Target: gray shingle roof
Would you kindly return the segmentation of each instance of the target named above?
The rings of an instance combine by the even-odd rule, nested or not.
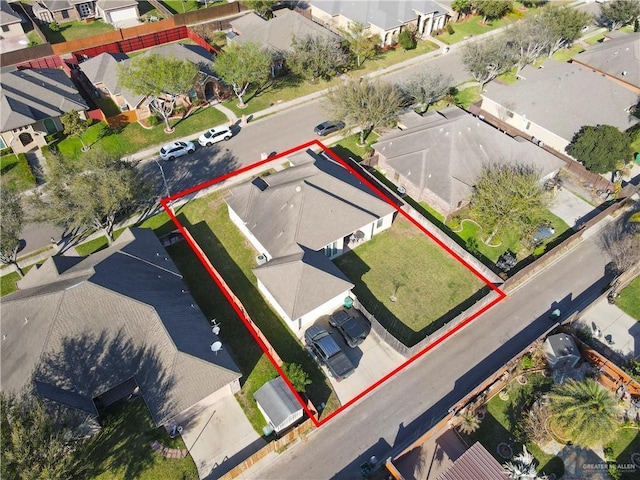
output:
[[[172,57],[181,60],[187,60],[199,66],[201,72],[207,73],[211,73],[213,62],[213,55],[204,48],[198,45],[189,45],[174,43],[170,43],[148,49],[145,53],[147,55],[157,54],[163,57]]]
[[[299,318],[324,304],[327,300],[332,299],[350,290],[354,286],[338,268],[321,252],[306,250],[302,253],[276,258],[253,270],[254,273],[292,320]]]
[[[626,82],[628,82],[640,88],[640,33],[630,33],[624,36],[606,41],[595,45],[589,48],[575,57],[574,60],[578,61]]]
[[[254,398],[260,405],[271,421],[276,427],[280,425],[290,416],[301,411],[302,408],[299,402],[281,377],[278,377],[265,384],[253,394]]]
[[[59,116],[68,111],[73,110],[83,111],[89,108],[72,82],[61,69],[31,69],[29,70],[17,70],[10,72],[4,72],[0,78],[1,97],[0,102],[0,131],[6,131],[32,124],[37,121]]]
[[[394,211],[394,207],[383,200],[342,166],[308,150],[307,152],[315,161],[285,169],[264,178],[269,187],[262,191],[252,183],[246,183],[231,189],[231,196],[226,199],[227,203],[246,223],[247,227],[273,257],[283,256],[300,253],[302,245],[312,250],[318,250],[339,238],[352,233],[357,229]]]
[[[11,7],[9,3],[5,1],[0,1],[0,25],[4,26],[5,25],[9,25],[21,22],[21,18]]]
[[[286,9],[267,22],[255,13],[251,13],[231,22],[232,28],[240,34],[233,40],[238,43],[245,43],[249,42],[258,43],[277,52],[286,52],[291,51],[291,41],[293,37],[320,36],[339,41],[340,37],[327,29],[291,10]]]
[[[99,7],[103,10],[106,11],[116,10],[127,7],[133,6],[138,4],[138,0],[98,0],[95,5]]]
[[[580,66],[548,59],[541,68],[525,67],[520,74],[524,79],[510,85],[504,85],[491,81],[482,95],[502,105],[506,102],[514,106],[512,110],[568,141],[584,125],[606,124],[625,130],[638,123],[638,119],[629,115],[625,110],[637,102],[637,95],[625,88],[605,78],[601,74],[590,71]]]
[[[240,377],[239,369],[224,349],[214,355],[209,345],[218,339],[211,331],[207,321],[184,286],[175,266],[151,230],[133,229],[123,234],[111,247],[76,262],[60,262],[50,258],[41,268],[31,270],[19,284],[21,290],[4,298],[0,305],[2,334],[7,336],[2,343],[1,360],[2,390],[20,390],[32,378],[38,382],[38,391],[51,393],[56,399],[72,398],[75,404],[84,403],[134,377],[156,423],[161,424]]]
[[[433,112],[422,117],[420,123],[416,123],[415,118],[405,122],[414,126],[406,130],[398,130],[383,135],[377,143],[373,145],[373,149],[385,157],[388,164],[420,189],[427,189],[434,193],[451,207],[456,208],[459,202],[468,200],[483,164],[498,162],[510,162],[530,163],[540,170],[541,178],[561,167],[564,163],[553,155],[527,141],[520,142],[454,106],[439,112]],[[410,112],[410,117],[419,117],[416,113]]]
[[[426,0],[370,0],[365,2],[361,1],[335,0],[310,0],[311,8],[315,5],[322,10],[333,15],[340,14],[351,21],[360,23],[364,25],[370,24],[375,25],[385,30],[397,27],[418,18],[418,11],[424,14],[433,12],[438,13],[447,13],[448,9],[434,1]]]
[[[119,64],[123,65],[130,60],[125,54],[117,53],[102,53],[83,62],[79,65],[82,71],[93,84],[102,83],[108,88],[111,93],[115,95],[119,94],[123,96],[129,104],[135,107],[145,98],[145,95],[137,95],[120,85],[119,80]]]

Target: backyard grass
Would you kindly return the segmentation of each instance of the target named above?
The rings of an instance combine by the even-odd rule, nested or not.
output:
[[[111,98],[98,97],[93,100],[96,104],[102,111],[107,118],[115,116],[121,113],[120,109]]]
[[[191,135],[195,137],[196,133],[227,122],[226,116],[216,108],[209,107],[198,109],[184,119],[170,121],[175,130],[170,134],[164,133],[164,123],[150,129],[146,129],[136,122],[128,124],[121,129],[110,129],[105,122],[99,122],[88,128],[82,136],[84,143],[93,148],[102,148],[106,151],[117,155],[124,156],[132,154],[144,149],[156,146],[159,148],[174,139]],[[81,141],[75,137],[67,137],[56,145],[60,153],[66,157],[76,159],[81,158]]]
[[[637,428],[623,427],[618,432],[615,440],[608,446],[607,450],[610,451],[611,458],[615,460],[617,464],[625,465],[629,465],[633,464],[631,457],[635,452],[640,452],[640,433]],[[638,478],[638,468],[636,467],[634,471],[621,469],[619,472],[621,474],[619,480],[633,480]]]
[[[29,46],[33,46],[38,45],[44,43],[38,34],[35,30],[36,29],[29,30],[31,31],[26,32],[27,39],[29,43]]]
[[[536,396],[548,392],[554,382],[550,379],[539,374],[529,375],[527,385],[522,385],[514,381],[505,389],[509,392],[509,399],[505,402],[497,396],[493,397],[487,404],[487,412],[478,429],[469,435],[461,434],[470,445],[478,441],[501,463],[507,461],[497,454],[497,446],[501,443],[509,443],[515,455],[522,452],[523,439],[519,431],[518,427],[524,417],[524,413],[529,409],[535,400]],[[534,442],[525,442],[527,449],[536,457],[538,470],[547,474],[555,473],[558,479],[564,474],[564,466],[562,460],[558,457],[544,453]]]
[[[84,477],[99,480],[121,480],[128,479],[153,480],[198,479],[197,469],[191,456],[179,459],[167,459],[155,453],[149,444],[156,440],[166,447],[182,449],[186,447],[180,436],[171,439],[163,427],[155,427],[150,414],[143,400],[141,397],[129,402],[122,401],[110,407],[102,418],[102,431],[95,437],[88,441],[87,448],[82,450],[82,457],[77,460],[90,469]]]
[[[479,15],[473,15],[455,23],[451,22],[449,23],[454,30],[454,34],[449,34],[445,28],[442,34],[434,36],[439,40],[450,45],[461,41],[469,37],[486,33],[514,22],[523,17],[535,14],[539,8],[531,8],[524,10],[520,10],[521,4],[514,1],[514,8],[511,13],[500,19],[487,21],[487,24],[483,23],[483,16]]]
[[[354,292],[366,309],[372,314],[399,339],[405,342],[416,343],[427,334],[441,326],[439,320],[453,312],[464,302],[475,295],[484,285],[479,279],[405,218],[398,215],[391,228],[377,235],[371,240],[357,247],[352,251],[334,260],[336,264],[355,285]]]
[[[162,4],[175,14],[183,13],[195,10],[202,8],[205,8],[205,4],[197,0],[161,0]],[[211,6],[216,4],[224,3],[220,0],[207,0],[207,6]]]
[[[110,32],[116,30],[113,26],[100,20],[96,20],[92,22],[76,21],[67,22],[59,24],[60,30],[55,32],[50,29],[48,24],[44,23],[40,25],[41,30],[49,42],[53,44],[74,40],[104,33]]]
[[[13,189],[19,191],[23,191],[31,189],[36,186],[36,180],[29,165],[25,154],[11,154],[0,157],[0,167],[2,187]]]
[[[640,321],[640,276],[634,279],[630,284],[621,291],[619,296],[616,301],[617,306],[629,315],[639,321]]]

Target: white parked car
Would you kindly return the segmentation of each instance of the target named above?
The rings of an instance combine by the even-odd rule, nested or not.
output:
[[[160,157],[164,160],[172,160],[176,158],[184,155],[193,153],[195,150],[195,146],[193,142],[186,142],[178,141],[167,144],[160,149]]]
[[[198,142],[201,146],[209,146],[214,144],[223,140],[226,141],[230,139],[233,135],[229,127],[225,126],[218,126],[210,129],[204,133],[199,137]]]

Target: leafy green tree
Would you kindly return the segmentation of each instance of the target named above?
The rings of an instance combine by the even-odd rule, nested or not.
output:
[[[523,164],[509,164],[497,163],[484,166],[474,188],[470,201],[472,213],[485,230],[489,232],[486,243],[491,243],[496,234],[500,231],[510,231],[521,237],[528,235],[537,227],[547,210],[549,199],[540,183],[538,171],[531,165]]]
[[[549,395],[549,401],[550,417],[553,424],[562,430],[563,434],[579,447],[590,447],[607,443],[615,437],[620,424],[617,415],[617,403],[615,398],[612,394],[593,379],[586,379],[582,381],[570,380],[566,383],[555,387]]]
[[[238,44],[234,43],[226,47],[217,57],[215,61],[214,68],[217,73],[227,84],[231,85],[235,93],[239,100],[241,108],[245,106],[243,98],[247,91],[250,85],[254,85],[258,87],[268,81],[271,72],[272,54],[257,43],[249,42],[244,44]]]
[[[540,6],[544,5],[550,1],[548,0],[521,0],[521,2],[525,7],[532,8],[540,7]]]
[[[607,27],[611,30],[615,30],[632,23],[640,16],[640,3],[636,0],[613,0],[610,2],[600,4],[600,13],[598,19],[599,23]]]
[[[81,447],[81,443],[71,440],[71,431],[64,422],[68,417],[61,412],[50,412],[40,399],[31,394],[26,394],[20,397],[2,392],[0,396],[0,450],[3,478],[14,480],[66,480],[76,478],[82,478],[85,468],[74,460],[73,453]]]
[[[595,173],[604,173],[612,171],[629,160],[631,137],[626,133],[621,131],[616,127],[608,125],[598,125],[596,126],[583,126],[574,136],[571,142],[566,148],[567,153],[584,164],[587,169]]]
[[[340,42],[321,36],[306,35],[302,37],[293,37],[291,44],[293,51],[287,55],[287,64],[292,71],[298,75],[311,81],[315,81],[320,78],[324,79],[328,79],[340,72],[349,64],[349,57],[344,51]]]
[[[169,123],[169,117],[175,108],[177,99],[192,89],[198,72],[198,66],[192,62],[171,57],[167,58],[157,54],[138,55],[125,64],[117,66],[120,70],[120,81],[123,87],[127,88],[136,94],[147,95],[150,100],[150,108],[161,116],[165,122],[165,132],[173,131]]]
[[[351,22],[346,30],[344,29],[341,30],[347,44],[356,61],[356,66],[359,68],[365,60],[372,58],[376,55],[378,48],[382,41],[378,34],[371,34],[363,24],[356,22]]]
[[[418,107],[426,111],[430,105],[445,95],[453,84],[453,77],[450,75],[445,75],[440,71],[436,69],[423,71],[409,78],[406,83],[401,86],[402,91],[408,96],[412,98]]]
[[[6,186],[1,186],[0,191],[0,262],[4,264],[14,264],[18,273],[22,278],[23,272],[17,261],[17,255],[19,249],[24,220],[24,212],[21,203],[19,194]]]
[[[327,108],[333,118],[343,119],[348,123],[355,125],[361,129],[360,136],[360,143],[364,144],[366,138],[373,129],[381,125],[390,124],[396,119],[402,107],[402,95],[397,87],[386,82],[372,81],[365,78],[353,79],[343,85],[330,89],[326,95],[327,103]]]
[[[84,157],[84,170],[80,169],[75,163],[59,156],[53,157],[49,163],[50,171],[47,176],[43,194],[33,200],[36,204],[40,220],[45,220],[64,227],[94,228],[105,232],[110,244],[113,240],[113,230],[117,216],[132,212],[151,201],[152,189],[132,163],[106,153],[96,150]]]
[[[473,4],[478,13],[484,16],[483,22],[499,19],[511,11],[512,7],[511,1],[503,0],[475,0]]]
[[[270,18],[272,15],[272,11],[275,4],[275,0],[239,0],[240,3],[244,5],[248,8],[253,10],[260,15]]]
[[[513,49],[509,48],[505,43],[505,39],[494,37],[481,42],[472,42],[464,46],[462,52],[462,60],[466,69],[476,81],[480,83],[482,90],[485,84],[492,80],[497,76],[511,69],[517,62]]]
[[[415,35],[408,29],[403,29],[400,33],[398,37],[398,41],[400,45],[405,51],[408,50],[415,49],[417,45]]]
[[[59,118],[64,128],[64,134],[77,137],[80,141],[82,145],[82,151],[85,152],[89,150],[89,146],[86,146],[82,138],[83,133],[88,129],[88,122],[80,117],[79,112],[75,110],[67,111]]]
[[[546,30],[549,35],[549,44],[548,55],[550,56],[559,49],[569,46],[580,37],[584,26],[590,23],[591,19],[590,14],[585,11],[565,6],[551,5],[545,7],[540,16],[544,25],[546,25]]]
[[[302,393],[306,393],[306,387],[312,383],[312,381],[307,374],[303,369],[301,365],[294,363],[284,363],[282,367],[285,374],[297,392]]]
[[[451,8],[457,13],[457,20],[462,16],[470,13],[473,7],[472,0],[453,0],[451,4]]]

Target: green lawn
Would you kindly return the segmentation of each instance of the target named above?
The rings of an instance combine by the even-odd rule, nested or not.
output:
[[[367,309],[399,339],[408,345],[413,344],[441,326],[445,320],[454,317],[462,303],[476,295],[484,285],[479,279],[405,218],[398,215],[391,228],[377,235],[373,239],[358,246],[352,251],[338,258],[334,262],[355,285],[353,291]]]
[[[85,477],[97,480],[124,480],[129,479],[152,480],[199,479],[194,461],[190,456],[180,459],[167,459],[155,453],[149,444],[155,440],[168,447],[182,449],[186,448],[180,436],[171,439],[163,427],[155,427],[150,414],[141,397],[130,402],[122,401],[109,408],[101,421],[102,431],[88,442],[87,449],[81,452],[82,456],[78,461],[90,468]]]
[[[59,24],[60,30],[55,32],[50,29],[48,24],[42,23],[40,27],[43,33],[49,42],[54,44],[100,34],[116,30],[113,26],[100,20],[97,20],[89,23],[82,21],[72,21]]]
[[[2,188],[10,188],[19,191],[23,191],[31,189],[36,186],[36,180],[29,165],[25,154],[11,154],[0,157],[0,168],[2,184]]]
[[[115,116],[121,113],[120,109],[111,98],[98,97],[94,100],[96,104],[102,111],[107,118]]]
[[[44,43],[40,37],[34,29],[33,29],[25,33],[29,42],[29,46],[33,46],[38,45]]]
[[[524,11],[517,9],[522,5],[514,1],[514,10],[501,19],[497,20],[490,20],[484,25],[482,15],[473,15],[459,22],[449,22],[454,30],[454,34],[449,34],[445,28],[442,34],[436,36],[436,38],[445,43],[452,44],[459,42],[469,37],[483,34],[514,22],[523,17],[534,14],[539,10],[536,8],[530,8]]]
[[[277,78],[259,90],[250,90],[244,97],[246,108],[238,108],[238,100],[235,96],[223,104],[230,109],[240,118],[243,114],[247,116],[276,104],[292,100],[304,96],[335,86],[342,84],[342,79],[334,78],[329,81],[321,80],[315,83],[311,83],[292,75]],[[427,53],[437,49],[437,45],[427,41],[420,41],[415,49],[407,51],[399,49],[380,52],[375,58],[367,60],[361,65],[360,69],[349,71],[347,75],[355,77],[359,77],[372,72]]]
[[[552,56],[552,58],[558,61],[563,62],[567,62],[580,53],[581,53],[585,50],[581,45],[575,44],[570,47],[561,49],[555,52]]]
[[[144,149],[157,146],[158,148],[174,139],[188,136],[207,129],[227,122],[226,116],[215,108],[200,108],[183,120],[174,120],[170,123],[175,127],[174,132],[170,134],[164,133],[164,122],[152,129],[146,129],[137,123],[128,124],[122,129],[110,129],[104,121],[92,125],[82,136],[84,143],[92,147],[101,147],[109,152],[123,156],[132,154]],[[69,158],[81,158],[81,144],[80,139],[73,137],[68,137],[58,143],[57,147],[61,154]]]
[[[468,435],[462,434],[470,445],[478,441],[502,464],[506,461],[497,454],[497,446],[501,443],[511,444],[514,454],[522,453],[523,438],[519,428],[525,411],[529,409],[535,400],[535,396],[549,391],[553,381],[539,374],[529,375],[527,385],[522,385],[514,381],[507,388],[509,392],[509,399],[505,402],[497,396],[493,397],[487,404],[487,412],[478,430]],[[547,474],[555,473],[558,479],[564,474],[564,465],[560,458],[545,453],[533,442],[525,441],[527,448],[536,458],[538,471],[542,471]]]
[[[607,447],[611,452],[611,456],[618,464],[627,465],[632,464],[631,456],[635,453],[640,451],[640,432],[635,428],[624,428],[624,427],[619,430],[615,440]],[[619,480],[633,480],[638,478],[638,468],[636,467],[635,471],[626,471],[622,469],[620,471],[621,475]]]
[[[20,276],[17,272],[13,272],[8,274],[3,274],[0,278],[0,296],[8,295],[8,294],[12,293],[18,289],[16,283],[20,280]]]
[[[481,101],[480,86],[477,85],[458,91],[453,100],[453,103],[467,110],[471,105]],[[431,105],[429,107],[428,111],[438,111],[448,107],[452,104],[451,98],[443,98]]]
[[[620,292],[620,295],[616,301],[619,308],[640,322],[640,276],[634,279],[631,283]]]
[[[205,5],[197,0],[161,0],[161,3],[169,9],[172,13],[177,14],[191,11],[196,10],[201,8],[205,8]],[[209,0],[206,5],[211,6],[215,4],[225,3],[221,0]]]
[[[502,74],[496,77],[496,80],[504,84],[510,85],[511,84],[515,83],[517,80],[516,73],[517,75],[517,68],[515,67],[509,71]]]
[[[360,134],[358,133],[345,137],[330,147],[332,151],[345,160],[351,157],[359,163],[367,153],[371,151],[371,145],[377,141],[379,137],[375,132],[371,132],[365,140],[365,144],[364,146],[360,144]]]
[[[608,32],[602,32],[595,35],[593,35],[583,40],[585,42],[589,44],[601,43]]]

